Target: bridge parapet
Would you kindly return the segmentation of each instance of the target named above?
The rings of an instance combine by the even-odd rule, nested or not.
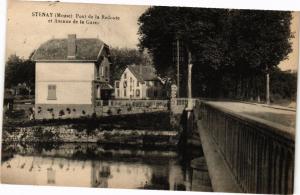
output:
[[[235,180],[244,192],[253,193],[265,193],[288,194],[293,193],[294,169],[294,154],[295,136],[294,131],[287,127],[257,118],[246,115],[234,113],[233,111],[223,109],[206,102],[202,102],[196,104],[195,112],[196,116],[199,120],[205,132],[215,145],[220,156],[221,155]]]
[[[188,107],[189,99],[190,98],[172,98],[171,101],[171,111],[175,114],[180,114],[182,113],[184,109]],[[194,107],[199,99],[193,98],[191,99],[192,103],[193,108]]]

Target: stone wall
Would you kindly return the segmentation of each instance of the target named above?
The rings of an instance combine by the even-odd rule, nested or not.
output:
[[[94,113],[94,109],[92,105],[90,104],[84,104],[80,105],[76,104],[38,104],[36,105],[35,106],[35,118],[38,119],[56,119],[63,118],[61,119],[68,118],[76,118],[90,116]]]
[[[134,114],[154,112],[169,111],[168,104],[168,100],[109,100],[105,105],[102,100],[95,100],[95,106],[91,104],[40,104],[35,105],[35,119],[42,119],[77,118],[91,116],[95,115],[98,116],[123,115],[126,114]]]

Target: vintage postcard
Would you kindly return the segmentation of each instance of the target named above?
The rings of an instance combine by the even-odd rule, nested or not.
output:
[[[286,194],[293,193],[294,187],[297,78],[299,59],[299,12],[287,11],[223,9],[186,7],[150,6],[44,2],[8,0],[3,118],[1,149],[1,183],[16,184],[160,190]]]

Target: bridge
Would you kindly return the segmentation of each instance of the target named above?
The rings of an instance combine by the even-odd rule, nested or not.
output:
[[[199,132],[201,142],[212,185],[213,191],[220,192],[270,193],[283,194],[288,194],[293,193],[294,173],[295,130],[296,110],[277,106],[270,106],[262,104],[258,104],[241,102],[227,102],[209,101],[193,100],[194,106],[192,111],[193,129]],[[185,101],[183,100],[174,101],[175,109],[179,113],[183,108],[180,103]]]

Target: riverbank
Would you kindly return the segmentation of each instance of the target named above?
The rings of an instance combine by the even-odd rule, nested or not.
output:
[[[116,115],[100,117],[87,117],[60,119],[55,119],[33,120],[29,121],[25,120],[21,121],[8,120],[4,120],[3,123],[4,130],[9,130],[15,127],[30,127],[42,125],[49,126],[49,125],[54,126],[72,124],[82,126],[82,128],[92,129],[96,128],[100,125],[106,125],[106,128],[114,127],[115,128],[123,126],[123,127],[133,129],[155,129],[159,130],[164,129],[171,129],[172,127],[170,123],[170,112],[156,112],[154,113],[127,114],[125,115]]]
[[[170,114],[167,112],[161,112],[157,113],[147,113],[127,115],[111,116],[96,118],[63,119],[57,120],[40,120],[24,122],[5,123],[3,129],[3,142],[16,142],[25,143],[29,142],[36,143],[91,143],[124,145],[133,145],[137,147],[153,146],[166,147],[177,147],[179,139],[179,132],[178,128],[174,128],[170,123]]]

